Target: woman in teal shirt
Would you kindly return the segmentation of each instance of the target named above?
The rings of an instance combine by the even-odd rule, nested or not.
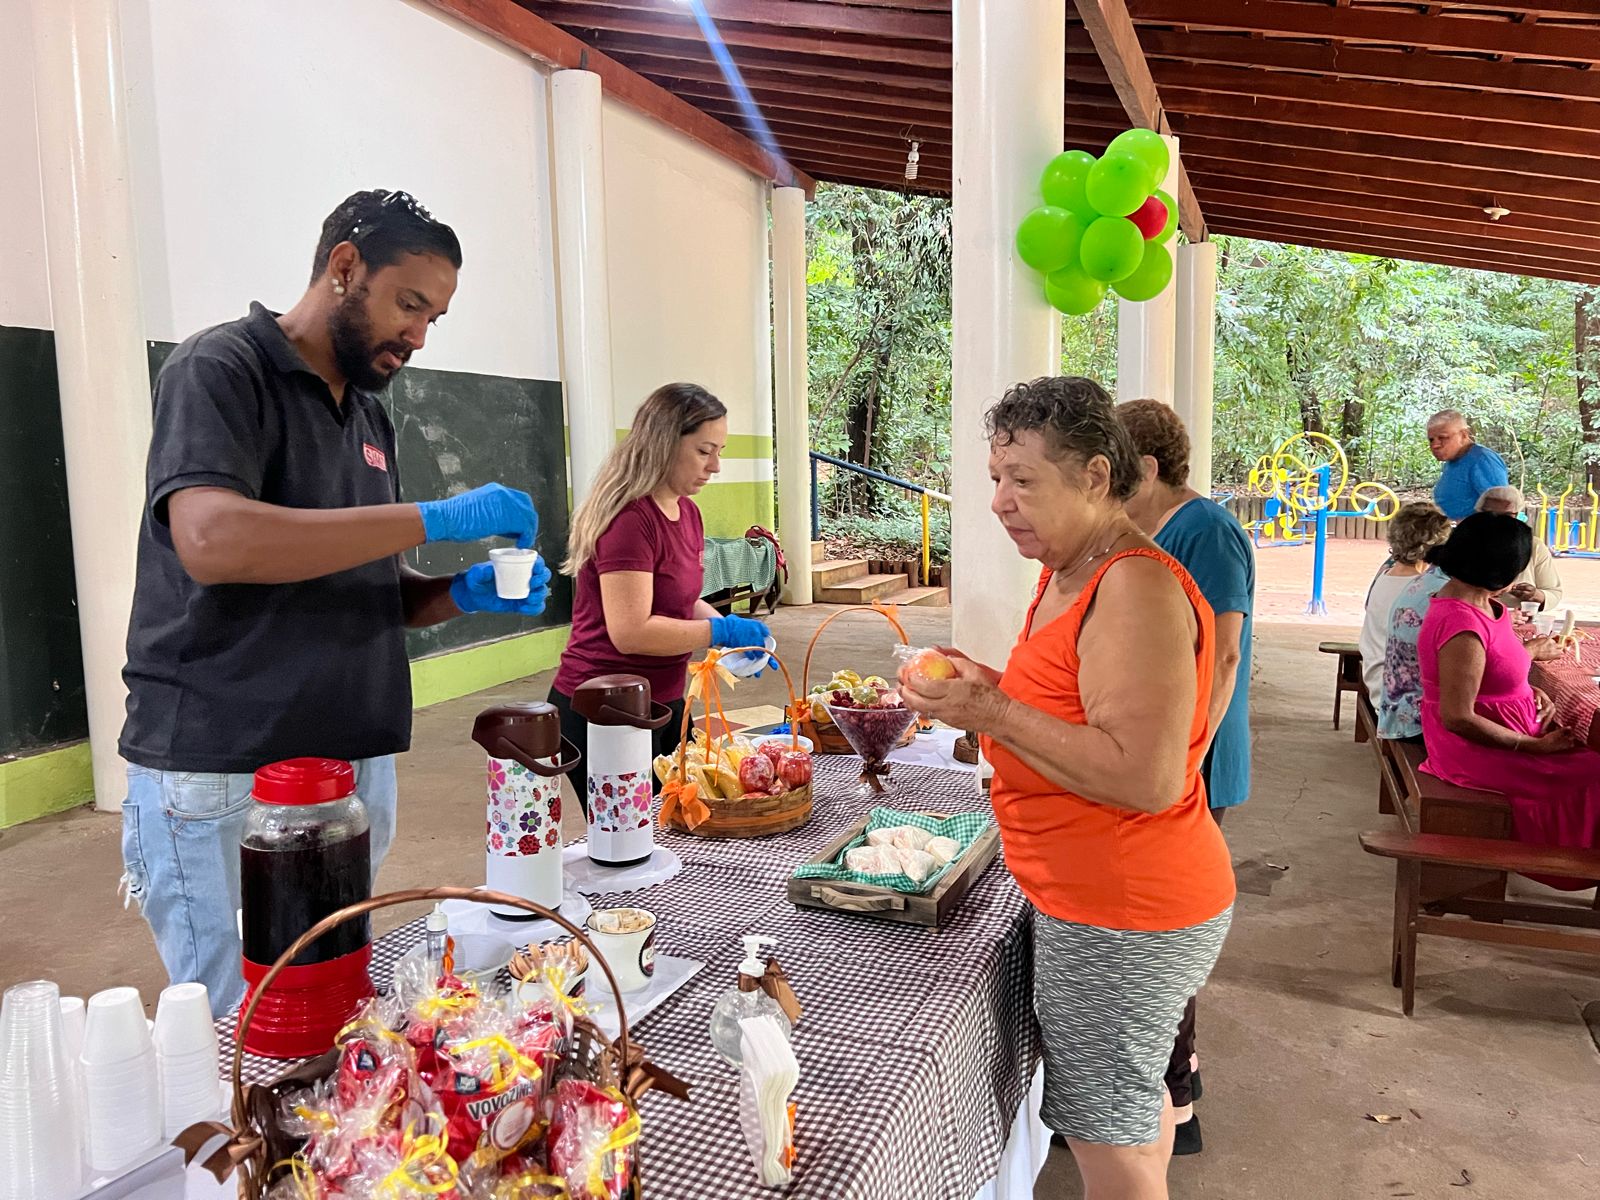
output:
[[[1213,741],[1202,767],[1211,813],[1219,822],[1227,808],[1244,802],[1250,789],[1250,737],[1248,707],[1255,569],[1252,543],[1242,527],[1226,510],[1188,486],[1190,445],[1182,420],[1171,407],[1149,398],[1118,405],[1117,413],[1142,457],[1144,477],[1140,490],[1126,505],[1135,522],[1188,571],[1215,613],[1216,665],[1210,711]],[[1177,1121],[1173,1154],[1192,1154],[1201,1150],[1200,1124],[1191,1107],[1200,1090],[1195,1041],[1195,1004],[1191,997],[1181,1023],[1166,1077]]]

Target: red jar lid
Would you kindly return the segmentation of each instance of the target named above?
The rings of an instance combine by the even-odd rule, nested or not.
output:
[[[253,796],[259,802],[277,805],[309,805],[329,802],[347,797],[355,793],[355,774],[350,762],[328,758],[303,757],[270,764],[256,771],[254,777]]]

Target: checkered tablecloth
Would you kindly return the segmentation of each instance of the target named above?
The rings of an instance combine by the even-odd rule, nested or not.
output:
[[[776,574],[776,547],[765,538],[755,539],[736,538],[728,539],[707,538],[703,555],[704,578],[702,596],[749,585],[758,595],[770,589]]]
[[[1576,645],[1567,647],[1559,659],[1533,663],[1529,678],[1532,685],[1545,691],[1553,703],[1557,722],[1585,739],[1592,750],[1600,751],[1600,686],[1595,681],[1600,672],[1600,627],[1585,623],[1584,630],[1591,635],[1580,643],[1585,653],[1585,662],[1578,662]],[[1517,633],[1527,641],[1536,635],[1530,623],[1517,626]]]
[[[772,1195],[760,1187],[737,1121],[737,1074],[717,1057],[708,1037],[711,1006],[735,978],[742,932],[768,933],[805,1009],[794,1043],[799,1065],[796,1179],[785,1195],[823,1200],[969,1200],[996,1172],[1007,1136],[1040,1058],[1032,1009],[1032,964],[1028,906],[999,859],[983,874],[948,923],[937,931],[854,915],[793,907],[784,893],[791,870],[868,812],[874,801],[854,798],[858,761],[851,755],[816,759],[815,812],[809,824],[787,834],[749,841],[707,840],[660,831],[656,835],[685,862],[681,875],[644,891],[592,898],[596,907],[626,902],[657,914],[659,950],[703,960],[709,965],[635,1030],[651,1059],[692,1085],[690,1103],[653,1093],[643,1101],[645,1192],[656,1200],[724,1200]],[[986,809],[968,773],[896,765],[897,805],[950,812]],[[389,933],[374,945],[373,976],[379,988],[387,986],[397,959],[423,936],[420,919]],[[269,1082],[288,1064],[246,1057],[244,1079]],[[232,1051],[230,1019],[219,1023],[226,1063]]]

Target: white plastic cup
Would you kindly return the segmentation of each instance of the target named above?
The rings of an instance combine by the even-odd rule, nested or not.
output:
[[[767,668],[771,664],[768,655],[753,650],[723,657],[721,663],[738,678],[748,678]],[[769,635],[765,640],[766,650],[770,652],[776,648],[775,638]]]
[[[208,992],[204,983],[189,982],[172,985],[162,991],[159,997],[152,1038],[161,1056],[181,1056],[208,1050],[215,1060],[218,1043],[212,1019]]]
[[[141,998],[137,989],[132,987],[115,987],[98,992],[88,1000],[81,1058],[85,1068],[109,1065],[135,1058],[153,1049],[150,1024],[145,1017]]]
[[[153,1046],[148,1046],[141,1054],[114,1063],[92,1064],[85,1059],[84,1073],[90,1166],[97,1172],[117,1171],[159,1143],[164,1128],[157,1057]],[[86,1039],[87,1046],[94,1026],[93,1003],[91,999],[89,1029]]]
[[[66,1200],[82,1190],[85,1174],[75,1080],[68,1055],[58,987],[49,981],[32,981],[8,987],[0,1003],[0,1195],[10,1200]]]
[[[535,550],[512,547],[501,547],[489,550],[490,561],[494,571],[497,595],[503,599],[524,599],[529,596],[532,572],[540,557]]]
[[[1536,634],[1540,636],[1548,636],[1553,635],[1558,614],[1540,612],[1533,615],[1533,621]]]

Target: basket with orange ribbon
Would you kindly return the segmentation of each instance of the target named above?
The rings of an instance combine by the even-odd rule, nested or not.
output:
[[[736,685],[737,678],[722,661],[723,657],[754,651],[766,654],[782,673],[789,692],[789,710],[799,704],[789,672],[779,657],[761,646],[725,650],[711,649],[703,661],[691,664],[680,745],[674,753],[657,757],[653,768],[662,783],[660,824],[680,832],[707,838],[751,838],[786,832],[806,823],[812,812],[812,758],[795,733],[753,741],[728,731],[721,700],[723,689]],[[697,701],[703,706],[705,724],[691,732],[691,718]]]
[[[876,614],[887,620],[901,645],[909,645],[909,640],[893,606],[875,600],[872,604],[842,608],[822,621],[811,638],[802,669],[802,689],[805,694],[801,703],[790,707],[791,726],[801,735],[809,739],[817,752],[823,754],[856,754],[857,750],[837,725],[828,706],[842,703],[866,704],[868,691],[883,695],[893,689],[892,681],[870,676],[864,678],[847,669],[836,672],[831,678],[815,687],[809,686],[812,659],[821,635],[833,621],[851,614]],[[908,745],[915,736],[917,724],[914,720],[905,730],[897,745]]]

